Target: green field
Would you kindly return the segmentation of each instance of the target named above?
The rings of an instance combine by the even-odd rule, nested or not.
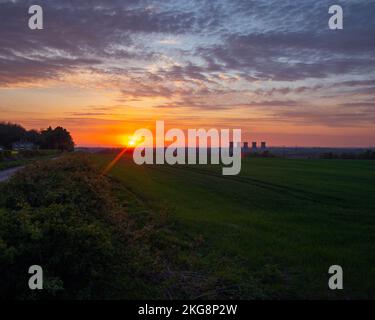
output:
[[[170,264],[176,271],[190,276],[187,282],[208,283],[207,290],[196,298],[236,297],[245,298],[375,298],[375,161],[257,159],[243,159],[241,175],[222,177],[220,166],[136,166],[130,158],[122,158],[108,175],[123,186],[138,202],[151,209],[167,211],[176,222],[170,240],[170,247],[177,245],[182,248]],[[344,291],[332,291],[328,289],[328,267],[335,264],[342,265],[344,272]],[[115,155],[91,155],[96,163],[104,167]]]

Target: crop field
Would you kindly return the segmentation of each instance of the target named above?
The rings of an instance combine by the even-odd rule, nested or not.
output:
[[[119,161],[109,175],[143,204],[150,208],[167,211],[175,223],[169,245],[179,244],[181,248],[177,256],[175,268],[192,276],[192,281],[211,281],[212,288],[197,298],[221,297],[262,298],[375,298],[375,163],[370,161],[258,159],[245,159],[242,163],[242,170],[239,176],[222,176],[220,166],[136,166],[128,156]],[[340,292],[328,290],[328,270],[331,265],[341,265],[344,271],[344,290]],[[92,159],[103,168],[113,159],[115,155],[91,155]]]

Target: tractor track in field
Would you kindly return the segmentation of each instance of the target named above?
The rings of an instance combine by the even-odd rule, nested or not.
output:
[[[184,172],[194,173],[211,177],[228,181],[238,182],[239,183],[251,185],[276,192],[282,192],[300,200],[306,200],[311,201],[317,203],[325,203],[323,199],[339,202],[340,204],[343,199],[331,196],[324,195],[319,193],[311,192],[296,188],[273,183],[264,181],[257,179],[245,177],[235,176],[224,176],[205,169],[195,168],[180,166],[168,166],[167,169],[160,166],[146,166],[149,168],[156,171],[173,173],[173,171],[177,173]]]

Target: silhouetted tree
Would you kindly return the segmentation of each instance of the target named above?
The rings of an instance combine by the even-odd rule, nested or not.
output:
[[[36,145],[39,145],[41,137],[41,135],[39,131],[33,129],[28,131],[25,134],[25,141],[32,143]]]
[[[46,129],[41,131],[40,140],[40,147],[43,149],[57,149],[63,151],[74,151],[74,143],[72,138],[69,132],[64,128],[59,126],[54,129],[50,127]]]
[[[0,122],[0,145],[6,149],[11,149],[13,143],[18,142],[29,142],[39,146],[43,149],[57,149],[63,151],[74,151],[74,143],[72,138],[69,132],[64,128],[59,126],[54,129],[50,127],[46,129],[41,131],[33,130],[34,129],[28,131],[20,125],[11,123]]]
[[[6,149],[11,149],[12,145],[12,143],[20,141],[25,138],[26,131],[23,127],[17,124],[1,122],[0,125],[0,146],[2,146]]]

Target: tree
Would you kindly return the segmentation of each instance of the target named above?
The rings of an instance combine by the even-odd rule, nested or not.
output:
[[[0,146],[2,146],[6,149],[11,149],[13,143],[16,142],[20,141],[25,137],[26,131],[23,127],[17,124],[1,122],[0,125]]]
[[[32,143],[36,145],[39,145],[40,141],[40,137],[41,135],[39,131],[33,129],[28,131],[27,131],[24,136],[25,137],[25,141]]]
[[[54,129],[50,127],[46,129],[41,131],[40,142],[40,147],[43,149],[57,149],[63,151],[74,151],[74,143],[72,138],[69,132],[64,128],[59,126]]]
[[[59,126],[54,129],[50,127],[40,132],[34,129],[28,131],[20,125],[11,123],[0,122],[0,145],[6,149],[11,149],[13,143],[18,142],[26,142],[33,143],[34,145],[38,145],[43,149],[58,149],[62,151],[74,151],[74,143],[72,138],[69,132],[63,127]]]

